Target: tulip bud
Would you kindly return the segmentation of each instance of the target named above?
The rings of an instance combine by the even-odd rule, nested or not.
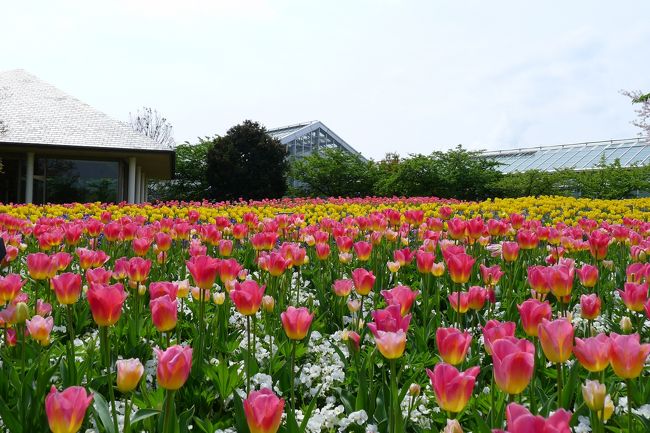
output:
[[[623,316],[625,317],[622,317],[619,324],[622,331],[622,332],[626,333],[631,331],[633,327],[631,320],[628,316]]]
[[[463,432],[462,428],[457,420],[453,419],[448,419],[445,427],[442,431],[442,433],[463,433]]]
[[[359,301],[355,299],[356,300],[349,300],[347,303],[348,308],[350,312],[350,313],[354,313],[358,311],[359,311],[361,305]]]
[[[400,266],[399,262],[388,261],[387,263],[387,267],[391,273],[395,273],[400,270]]]
[[[419,396],[421,391],[421,388],[419,384],[415,383],[411,384],[408,391],[410,396],[415,397]]]
[[[217,305],[223,305],[223,304],[225,301],[225,293],[221,292],[215,292],[213,295],[213,302]]]
[[[88,285],[83,285],[82,290],[84,294],[87,293],[88,289],[89,289]]]
[[[603,414],[602,418],[605,422],[610,418],[614,411],[614,407],[613,402],[609,394],[607,396],[606,394],[604,405]]]
[[[187,280],[182,280],[177,283],[178,285],[177,297],[182,298],[187,298],[190,288],[189,281]]]
[[[269,313],[273,312],[275,304],[275,301],[273,297],[269,295],[265,295],[262,300],[262,306],[264,310],[264,311]]]
[[[610,270],[614,268],[613,267],[614,264],[612,260],[603,260],[602,263],[603,267]]]
[[[137,386],[144,372],[144,368],[141,362],[137,359],[128,359],[126,360],[120,360],[116,361],[117,375],[117,387],[123,394],[134,390]]]
[[[582,384],[582,394],[586,405],[593,411],[597,412],[603,410],[605,402],[606,393],[606,386],[594,380],[587,380],[583,386]]]
[[[20,324],[25,323],[25,322],[29,317],[29,309],[26,303],[22,302],[18,302],[16,306],[15,319],[16,317],[16,323]]]
[[[138,293],[141,297],[142,296],[146,293],[147,289],[145,285],[140,284],[138,287]]]

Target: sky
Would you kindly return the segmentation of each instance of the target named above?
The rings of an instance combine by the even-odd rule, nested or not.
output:
[[[521,0],[466,1],[410,0],[57,0],[4,1],[0,9],[0,70],[22,68],[120,121],[144,106],[155,108],[172,122],[176,142],[196,142],[198,137],[221,135],[230,127],[246,119],[256,120],[270,128],[319,119],[365,156],[379,160],[388,152],[426,154],[460,145],[473,149],[499,149],[636,137],[640,131],[630,123],[636,117],[630,100],[619,93],[621,89],[650,91],[650,25],[650,3],[646,0],[525,1]]]

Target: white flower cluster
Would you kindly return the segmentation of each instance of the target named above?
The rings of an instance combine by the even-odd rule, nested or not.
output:
[[[309,360],[303,364],[300,374],[296,379],[297,384],[301,384],[305,387],[309,389],[309,396],[315,396],[319,391],[323,394],[327,394],[332,387],[343,382],[345,378],[344,369],[345,365],[339,354],[334,348],[335,344],[339,345],[342,352],[347,355],[347,347],[340,345],[342,331],[338,331],[330,336],[331,340],[325,338],[317,331],[313,331],[308,346]]]

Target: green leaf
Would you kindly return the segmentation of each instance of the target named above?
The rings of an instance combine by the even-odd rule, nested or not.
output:
[[[233,392],[233,399],[235,414],[235,426],[238,433],[250,433],[246,420],[246,418],[243,407],[243,404],[237,392]]]
[[[131,419],[131,424],[133,425],[141,421],[146,419],[160,414],[160,410],[150,409],[139,409]]]
[[[2,398],[0,398],[0,417],[4,424],[8,428],[11,433],[22,433],[23,429],[18,419],[15,415],[13,411],[8,407]]]
[[[299,429],[299,433],[304,433],[306,430],[307,424],[316,405],[317,399],[319,395],[322,388],[322,384],[317,391],[308,407],[304,413],[304,418],[300,425]]]
[[[109,410],[108,404],[104,398],[101,394],[93,390],[91,390],[93,393],[93,408],[96,413],[101,421],[102,424],[107,433],[115,433],[113,424],[112,417]]]

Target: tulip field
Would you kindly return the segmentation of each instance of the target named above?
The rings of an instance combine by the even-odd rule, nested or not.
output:
[[[291,199],[228,203],[0,205],[0,234],[7,248],[0,265],[0,432],[23,433],[127,432],[200,433],[468,432],[489,433],[650,432],[650,263],[650,198],[613,201],[547,197],[467,202],[423,198]]]

